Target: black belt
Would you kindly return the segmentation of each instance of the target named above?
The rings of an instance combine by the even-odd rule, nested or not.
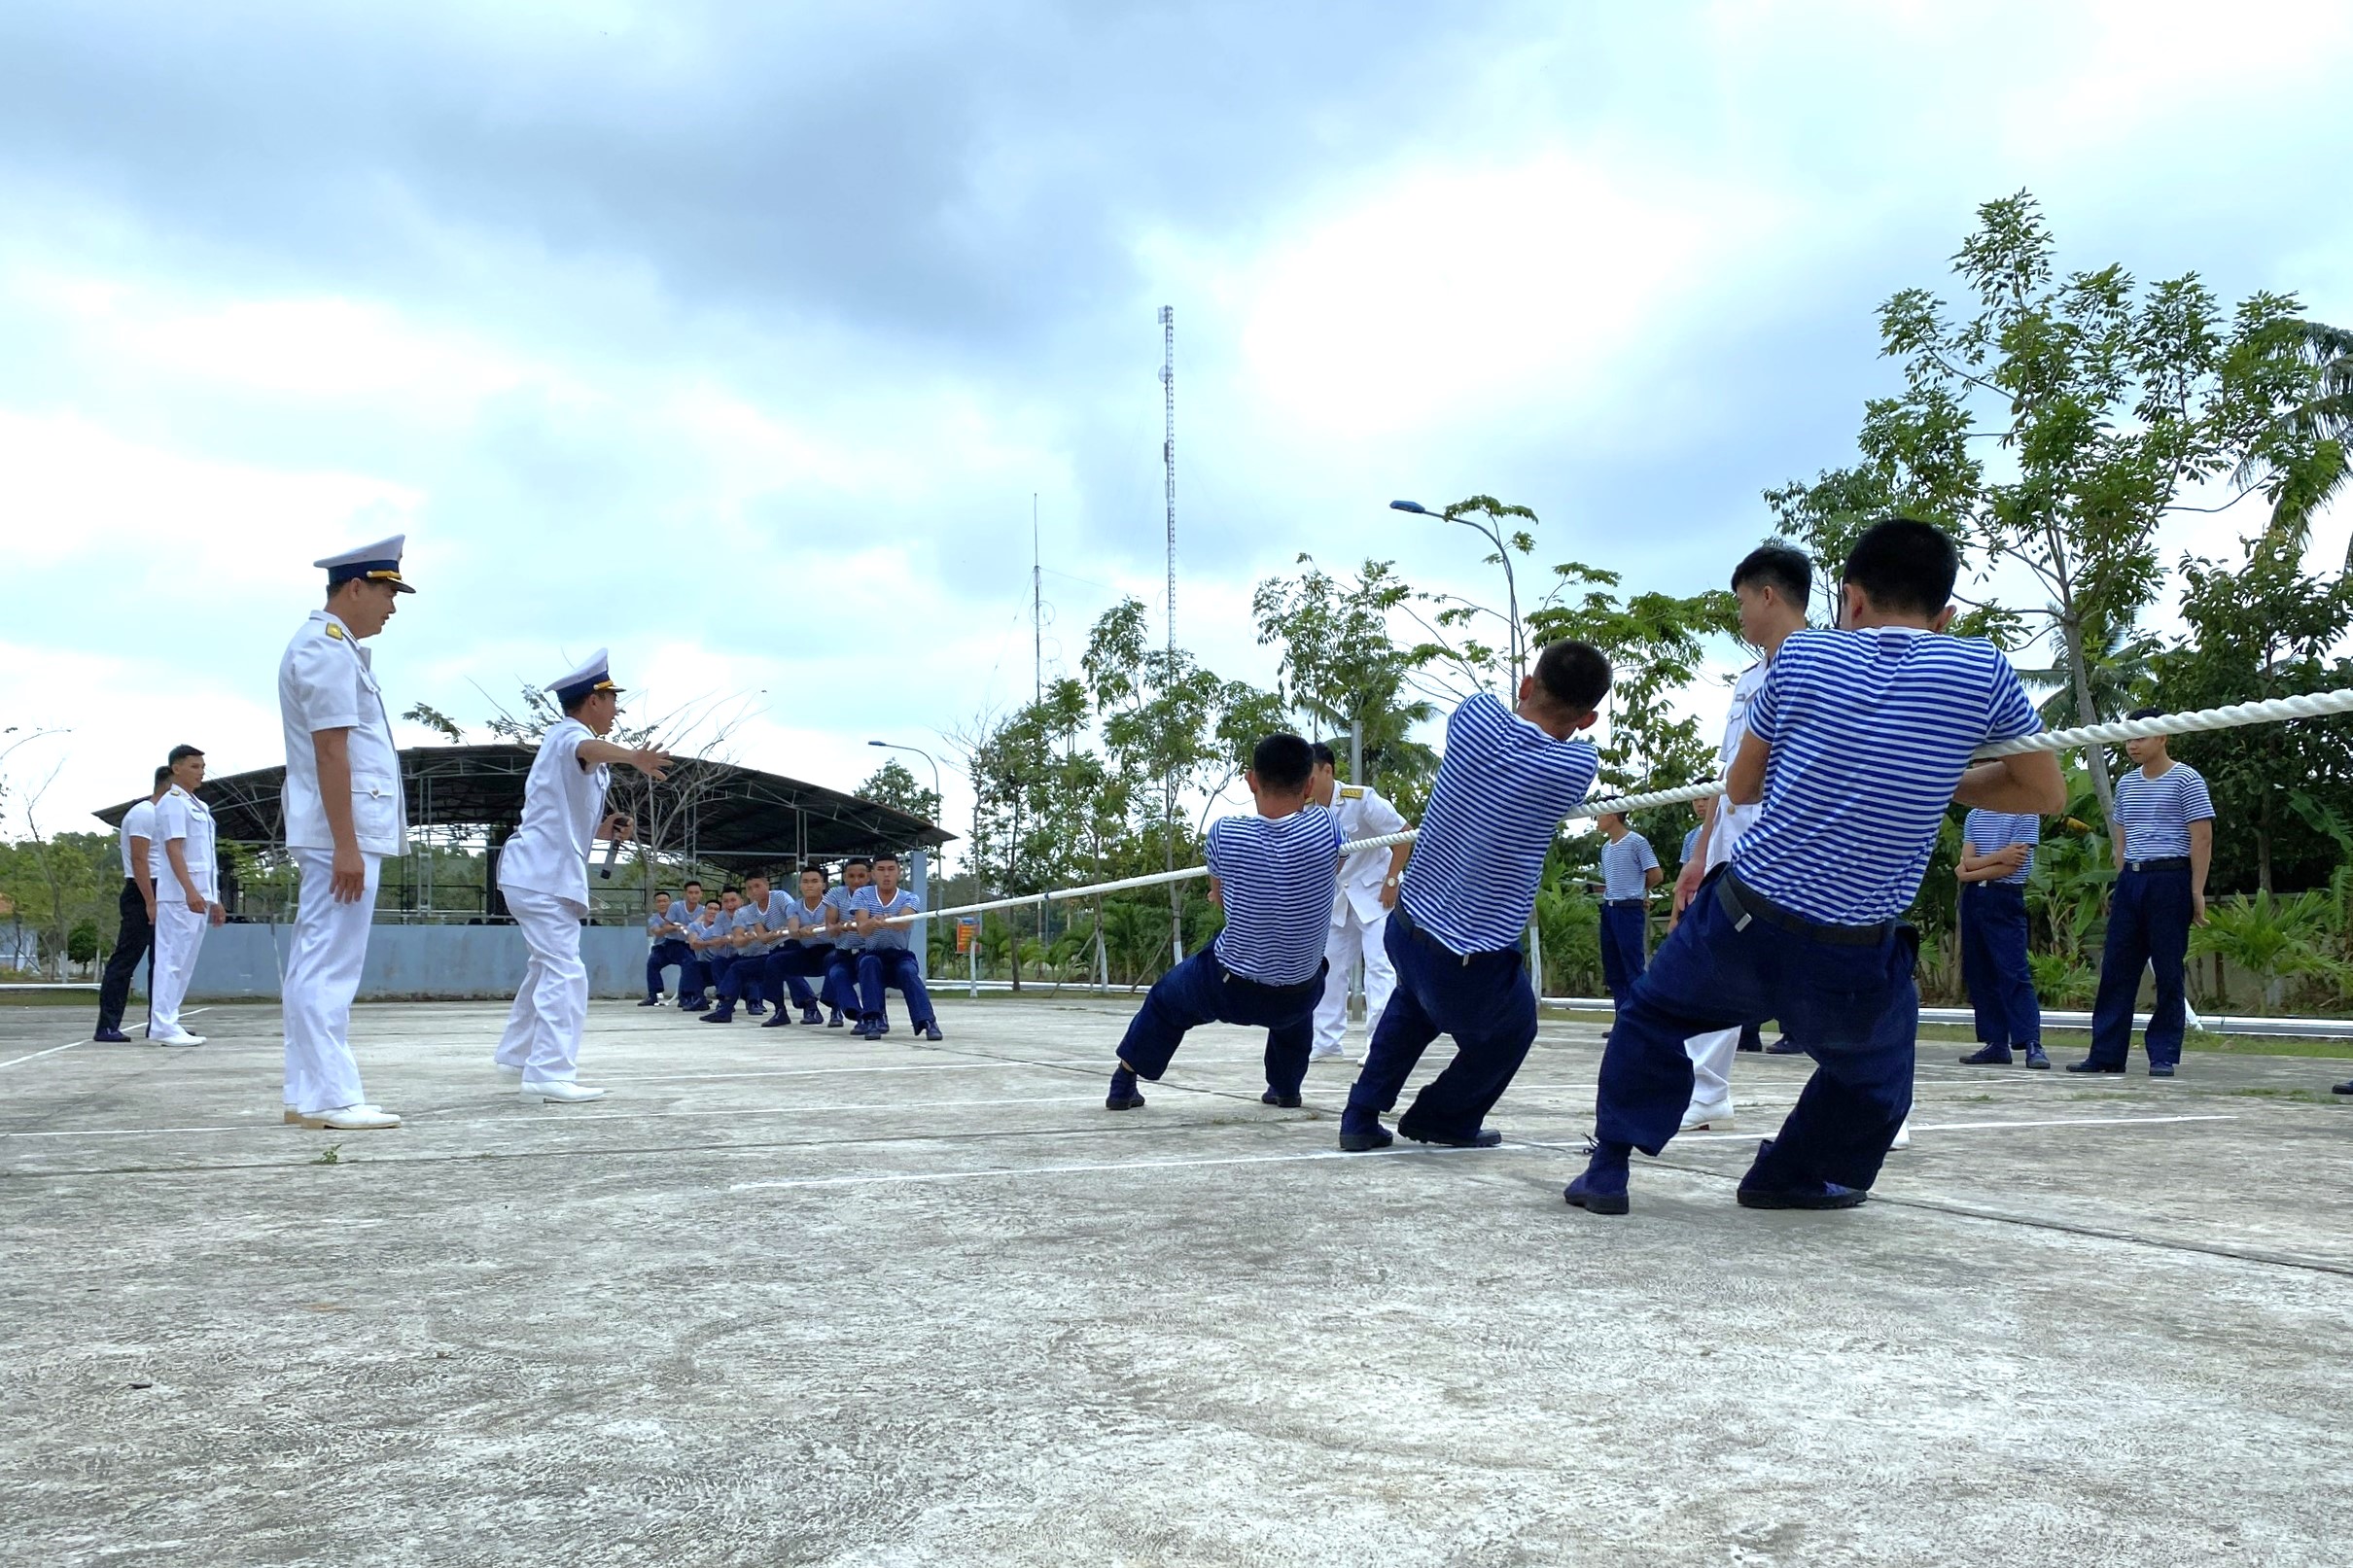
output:
[[[1741,883],[1727,869],[1717,880],[1716,895],[1720,905],[1733,920],[1736,929],[1743,929],[1751,918],[1814,940],[1836,945],[1865,947],[1878,945],[1890,939],[1899,923],[1892,920],[1869,925],[1837,924],[1813,921],[1776,904]]]
[[[1638,897],[1603,900],[1604,907],[1615,908],[1646,908],[1646,899]]]
[[[2185,855],[2148,858],[2144,859],[2126,859],[2123,869],[2135,872],[2189,870],[2193,864],[2191,858]]]
[[[1388,920],[1410,937],[1424,943],[1440,954],[1463,966],[1469,965],[1474,959],[1507,955],[1516,960],[1524,957],[1518,947],[1493,950],[1484,950],[1467,954],[1457,954],[1417,923],[1400,901],[1389,913]]]

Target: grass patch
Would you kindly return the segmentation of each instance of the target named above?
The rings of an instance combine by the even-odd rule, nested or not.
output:
[[[2295,1103],[2329,1103],[2340,1098],[2324,1093],[2301,1088],[2243,1087],[2227,1091],[2230,1097],[2253,1098]]]

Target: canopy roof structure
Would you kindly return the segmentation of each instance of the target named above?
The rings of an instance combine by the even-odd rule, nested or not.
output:
[[[744,869],[915,849],[936,850],[954,837],[910,813],[811,784],[729,763],[684,758],[646,805],[636,775],[616,769],[613,809],[640,812],[642,832],[657,854]],[[496,846],[519,824],[534,749],[517,744],[415,747],[400,752],[411,829],[454,829]],[[275,767],[208,780],[197,793],[213,811],[219,839],[263,850],[282,845],[285,769]],[[134,802],[125,801],[94,814],[116,827]]]

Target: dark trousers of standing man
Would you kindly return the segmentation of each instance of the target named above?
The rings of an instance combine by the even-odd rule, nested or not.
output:
[[[1911,1106],[1918,1008],[1914,979],[1917,934],[1894,922],[1869,927],[1820,925],[1773,905],[1719,870],[1710,876],[1617,1015],[1600,1063],[1596,1137],[1656,1154],[1676,1134],[1691,1096],[1694,1075],[1684,1042],[1694,1035],[1772,1017],[1817,1066],[1779,1132],[1761,1151],[1745,1184],[1768,1190],[1793,1190],[1823,1182],[1868,1190]]]
[[[2113,892],[2094,1011],[2090,1062],[2105,1067],[2122,1068],[2126,1062],[2143,967],[2154,969],[2156,997],[2144,1041],[2151,1066],[2178,1064],[2185,1028],[2184,964],[2192,915],[2190,861],[2184,858],[2130,862],[2120,872]]]
[[[1634,982],[1646,968],[1646,905],[1641,899],[1607,900],[1600,904],[1598,937],[1605,989],[1622,1007]]]
[[[1303,1085],[1313,1042],[1314,1011],[1321,998],[1329,964],[1321,964],[1310,979],[1290,986],[1272,986],[1230,972],[1219,959],[1212,943],[1176,965],[1153,985],[1123,1037],[1117,1056],[1142,1079],[1158,1081],[1188,1029],[1214,1022],[1267,1029],[1264,1062],[1267,1087],[1284,1097],[1297,1097]]]
[[[97,1032],[119,1031],[133,978],[142,960],[150,957],[155,930],[136,882],[126,878],[119,898],[120,923],[118,938],[103,974],[99,995]]]
[[[2040,1008],[2028,960],[2028,919],[2021,886],[1996,882],[1963,884],[1959,896],[1960,955],[1963,981],[1973,1006],[1976,1037],[1982,1045],[2007,1050],[2040,1047]]]
[[[1465,1140],[1475,1133],[1521,1065],[1537,1033],[1536,1003],[1522,955],[1516,948],[1457,956],[1420,929],[1402,905],[1392,910],[1386,923],[1385,946],[1395,969],[1396,986],[1373,1034],[1344,1114],[1342,1132],[1369,1132],[1394,1104],[1425,1049],[1441,1032],[1454,1035],[1457,1054],[1436,1078],[1422,1088],[1396,1125],[1400,1134],[1419,1140]]]

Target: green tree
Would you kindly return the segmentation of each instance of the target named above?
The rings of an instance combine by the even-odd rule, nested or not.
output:
[[[1455,703],[1481,689],[1493,690],[1511,704],[1526,672],[1529,643],[1517,584],[1516,557],[1524,561],[1532,555],[1537,514],[1529,507],[1476,494],[1432,514],[1416,507],[1405,508],[1472,530],[1490,546],[1482,563],[1500,569],[1504,593],[1500,607],[1440,590],[1414,594],[1414,601],[1435,607],[1427,616],[1412,611],[1428,639],[1406,651],[1412,668],[1429,678],[1428,693]]]
[[[937,792],[921,786],[908,768],[894,758],[886,761],[856,787],[855,794],[863,799],[891,807],[933,823],[938,822],[942,803]]]
[[[1809,541],[1818,558],[1874,514],[1902,507],[1950,527],[1983,563],[2022,567],[2047,602],[2018,614],[2057,645],[2079,715],[2096,713],[2092,653],[2122,639],[2161,584],[2155,531],[2189,487],[2255,468],[2292,466],[2299,448],[2285,411],[2300,404],[2319,378],[2293,335],[2299,304],[2290,296],[2259,292],[2226,317],[2211,291],[2193,273],[2142,287],[2120,265],[2057,275],[2054,240],[2029,193],[1985,202],[1952,264],[1975,302],[1958,318],[1928,289],[1903,289],[1879,309],[1883,354],[1903,364],[1904,391],[1867,403],[1857,465],[1767,493],[1782,533]],[[2111,796],[2106,758],[2092,754],[2091,777],[2104,809]],[[1971,444],[1994,440],[2002,466],[1992,472]]]
[[[1252,598],[1259,644],[1279,648],[1279,696],[1283,707],[1301,715],[1311,736],[1328,738],[1339,752],[1352,728],[1360,726],[1366,777],[1352,783],[1380,782],[1389,797],[1420,801],[1436,767],[1436,752],[1412,737],[1413,727],[1436,716],[1435,705],[1405,689],[1416,663],[1411,651],[1391,639],[1389,617],[1412,599],[1412,590],[1394,575],[1393,563],[1367,560],[1352,581],[1334,578],[1302,553],[1296,560],[1308,569],[1292,578],[1275,577],[1259,582]]]
[[[2353,584],[2344,573],[2316,576],[2301,570],[2302,542],[2284,530],[2244,541],[2239,568],[2185,557],[2180,568],[2187,586],[2181,609],[2190,633],[2154,660],[2154,700],[2171,710],[2199,709],[2353,685],[2353,663],[2338,652],[2353,625]],[[2292,792],[2345,819],[2353,819],[2353,719],[2335,717],[2178,736],[2170,750],[2206,777],[2219,819],[2214,839],[2213,884],[2218,890],[2324,886],[2337,857],[2336,847],[2291,800]]]

